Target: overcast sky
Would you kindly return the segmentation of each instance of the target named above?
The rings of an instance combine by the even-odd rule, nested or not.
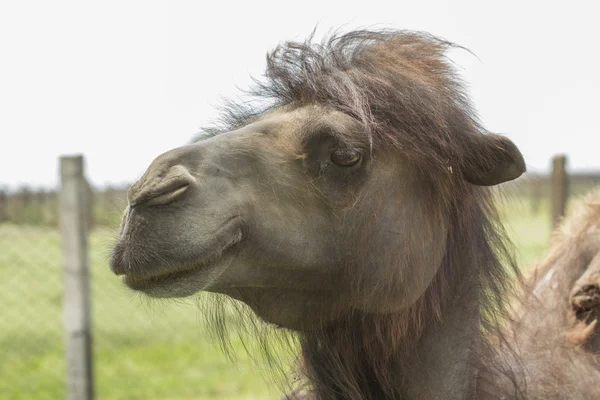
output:
[[[530,1],[332,1],[269,2],[258,0],[235,3],[224,1],[63,1],[20,1],[1,1],[0,7],[0,184],[15,187],[25,184],[49,186],[57,183],[57,158],[62,154],[82,153],[86,156],[88,178],[96,185],[134,181],[157,154],[188,142],[204,124],[214,119],[221,96],[233,96],[251,83],[250,76],[261,76],[267,51],[286,39],[303,39],[318,24],[321,34],[333,28],[375,26],[424,30],[467,47],[478,57],[456,51],[451,54],[470,86],[471,95],[487,129],[510,136],[520,147],[531,171],[545,171],[553,154],[568,153],[572,169],[600,169],[600,129],[596,120],[600,110],[600,30],[598,1],[573,0],[568,2]]]

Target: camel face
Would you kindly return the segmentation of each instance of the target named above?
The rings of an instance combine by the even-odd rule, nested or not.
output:
[[[246,303],[264,320],[294,329],[307,329],[326,323],[355,308],[374,311],[409,307],[422,293],[437,270],[426,267],[438,265],[444,250],[442,245],[433,251],[410,253],[408,244],[423,235],[401,227],[431,226],[422,205],[412,199],[414,183],[401,157],[369,148],[368,138],[357,121],[347,115],[320,107],[311,106],[292,110],[275,111],[239,129],[220,134],[195,144],[171,150],[156,158],[139,181],[128,192],[128,202],[111,258],[111,268],[132,289],[154,297],[184,297],[202,290],[223,293]],[[388,278],[383,267],[397,259],[409,260],[419,269]],[[435,231],[427,231],[428,238],[443,244],[444,222],[439,220]],[[397,255],[384,250],[387,245],[397,247]],[[397,200],[389,204],[381,200],[392,195]],[[398,239],[407,243],[407,249],[397,246]],[[418,242],[427,243],[422,236]]]
[[[182,297],[201,291],[219,292],[246,303],[264,320],[294,330],[314,330],[357,313],[387,314],[407,310],[422,298],[443,263],[451,263],[447,250],[464,239],[460,217],[475,225],[481,222],[482,212],[469,212],[484,186],[490,186],[517,178],[526,168],[521,154],[511,141],[498,135],[483,134],[442,56],[448,44],[414,34],[381,35],[362,32],[318,49],[296,44],[271,54],[267,74],[271,83],[259,88],[265,99],[277,99],[263,111],[242,112],[233,108],[226,131],[195,144],[175,149],[158,157],[129,192],[129,202],[111,258],[111,268],[129,287],[155,297]]]

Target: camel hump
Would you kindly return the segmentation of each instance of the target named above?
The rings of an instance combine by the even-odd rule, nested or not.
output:
[[[579,264],[581,268],[574,268],[577,274],[572,281],[568,298],[568,320],[567,337],[570,342],[581,347],[590,352],[600,355],[600,214],[600,188],[596,188],[583,197],[573,208],[573,213],[563,221],[556,233],[560,242],[571,252],[571,257],[579,262],[566,263],[567,267]]]
[[[592,260],[583,274],[575,283],[569,297],[571,310],[576,320],[568,333],[568,337],[572,343],[583,346],[587,350],[595,353],[600,354],[600,327],[597,322],[600,318],[600,251]]]
[[[600,316],[598,312],[600,309],[600,251],[592,260],[588,266],[587,270],[582,275],[575,283],[570,296],[571,305],[579,320],[594,319]]]
[[[529,334],[554,331],[566,336],[567,341],[591,353],[600,354],[600,188],[596,188],[577,200],[573,200],[571,211],[554,232],[551,247],[547,257],[531,273],[528,285],[533,296],[528,297],[527,306],[523,308],[525,320],[530,321],[525,329]]]

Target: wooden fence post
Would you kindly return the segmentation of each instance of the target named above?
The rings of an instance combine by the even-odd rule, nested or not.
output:
[[[63,300],[65,347],[65,353],[67,373],[67,400],[90,400],[94,398],[92,361],[91,334],[90,293],[87,246],[88,205],[87,186],[84,178],[83,156],[78,156],[60,157],[60,168],[61,180],[59,212],[63,268],[64,295]]]
[[[95,226],[94,209],[95,198],[95,194],[91,185],[86,181],[85,184],[85,196],[87,206],[86,210],[87,230],[90,231]]]
[[[13,217],[13,223],[23,224],[25,220],[25,216],[26,188],[21,187],[17,192],[13,194],[11,204],[12,205],[11,209]]]
[[[0,222],[4,222],[8,219],[7,214],[8,216],[7,207],[7,196],[6,192],[2,189],[0,187]]]
[[[565,155],[559,155],[552,158],[551,194],[552,226],[554,229],[558,224],[565,213],[568,196],[568,176],[566,172],[566,164],[567,160]]]

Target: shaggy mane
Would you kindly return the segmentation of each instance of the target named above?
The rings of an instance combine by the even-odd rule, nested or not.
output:
[[[203,129],[204,135],[212,135],[238,128],[253,121],[263,113],[285,106],[299,107],[315,103],[328,106],[353,117],[362,123],[373,147],[390,146],[397,148],[427,171],[445,172],[449,166],[468,168],[466,155],[476,151],[466,139],[484,131],[467,96],[464,84],[454,69],[446,53],[451,48],[465,48],[423,32],[392,30],[371,31],[360,30],[344,34],[334,34],[320,43],[314,42],[313,34],[304,42],[285,42],[267,55],[267,67],[263,80],[255,79],[255,86],[246,92],[247,98],[243,101],[225,100],[220,124]]]
[[[268,55],[265,80],[256,82],[248,101],[225,106],[222,126],[204,130],[209,135],[248,124],[265,112],[282,107],[297,107],[317,103],[345,113],[361,122],[373,149],[398,149],[418,171],[426,202],[433,215],[445,215],[449,222],[446,255],[433,281],[423,296],[409,309],[399,313],[379,314],[356,313],[345,317],[341,322],[321,331],[298,334],[305,366],[303,370],[317,399],[365,399],[402,398],[402,371],[394,370],[393,364],[411,351],[427,326],[443,320],[445,311],[453,301],[453,288],[466,280],[481,292],[480,311],[482,339],[474,344],[479,372],[478,391],[490,398],[501,398],[505,395],[521,399],[524,389],[512,372],[511,366],[515,361],[495,353],[500,349],[507,350],[508,344],[500,333],[508,314],[505,299],[512,299],[512,277],[520,278],[512,247],[500,222],[491,190],[464,182],[459,171],[470,168],[468,155],[476,151],[477,135],[485,133],[467,97],[465,89],[445,53],[456,45],[425,33],[404,31],[362,31],[345,34],[335,34],[321,43],[315,43],[312,37],[304,42],[285,42]]]

